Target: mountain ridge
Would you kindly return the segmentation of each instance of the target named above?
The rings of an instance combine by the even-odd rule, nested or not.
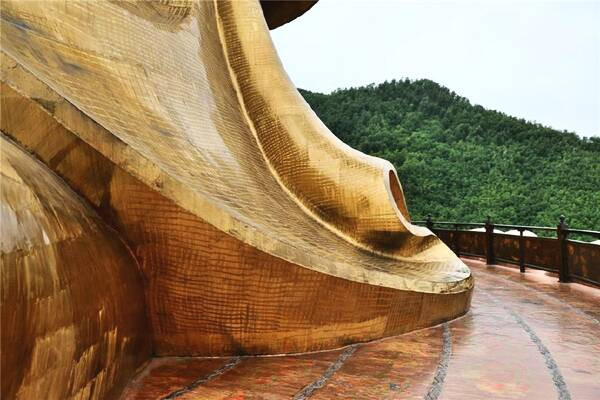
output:
[[[433,81],[401,79],[359,87],[338,90],[325,94],[299,89],[301,94],[317,114],[338,138],[360,151],[387,159],[395,165],[406,196],[412,219],[419,220],[430,214],[437,220],[448,220],[482,222],[489,214],[497,223],[555,226],[559,215],[564,214],[572,227],[600,230],[600,137],[583,138],[572,132],[562,131],[472,104],[468,99]]]

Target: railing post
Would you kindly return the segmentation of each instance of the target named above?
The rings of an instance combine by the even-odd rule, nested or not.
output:
[[[561,215],[559,218],[559,223],[557,226],[557,237],[559,248],[559,282],[569,282],[570,280],[568,264],[568,251],[567,247],[568,235],[568,225],[565,221],[565,216]]]
[[[495,259],[493,242],[494,238],[494,226],[492,221],[491,216],[488,216],[485,223],[486,237],[486,262],[489,266],[495,264]]]
[[[525,249],[524,232],[524,228],[519,228],[520,235],[519,242],[519,262],[520,272],[523,273],[525,272]]]
[[[458,228],[458,224],[454,224],[454,228],[453,239],[454,249],[457,256],[460,256],[459,237],[458,238],[459,233]]]
[[[434,223],[432,218],[431,214],[428,214],[427,216],[426,223],[426,227],[433,232]]]

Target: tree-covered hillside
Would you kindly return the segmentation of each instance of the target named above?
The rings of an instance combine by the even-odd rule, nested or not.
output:
[[[339,90],[328,95],[301,90],[302,95],[328,127],[344,142],[366,153],[387,159],[395,165],[405,193],[412,218],[418,221],[430,213],[436,220],[483,221],[489,214],[499,223],[555,226],[559,215],[565,214],[570,225],[575,228],[600,230],[600,138],[583,139],[572,133],[558,131],[495,111],[488,110],[429,80],[400,80],[364,87]]]

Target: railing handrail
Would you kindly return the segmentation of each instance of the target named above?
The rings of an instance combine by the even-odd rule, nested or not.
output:
[[[584,234],[599,237],[600,239],[600,231],[587,230],[583,230],[567,228],[566,230],[570,233]]]
[[[557,227],[532,226],[521,225],[501,224],[494,224],[495,227],[508,228],[510,228],[520,230],[537,230],[552,231],[556,231]]]
[[[480,223],[474,222],[473,223],[467,222],[456,222],[438,221],[434,221],[434,224],[443,225],[448,225],[469,226],[485,226],[485,224],[484,223]],[[412,221],[413,224],[423,224],[427,223],[427,221]]]
[[[556,231],[557,227],[537,226],[520,225],[506,224],[496,224],[495,222],[492,226],[502,228],[508,228],[520,230],[533,230]],[[464,226],[473,226],[484,227],[487,225],[485,223],[475,222],[463,222],[441,221],[430,221],[435,225]],[[600,231],[578,229],[568,228],[563,229],[569,233],[573,233],[582,234],[600,237]],[[411,224],[424,225],[429,221],[423,220],[419,220],[417,221],[412,221]]]

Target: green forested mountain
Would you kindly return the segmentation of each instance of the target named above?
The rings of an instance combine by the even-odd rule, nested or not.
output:
[[[582,139],[573,133],[559,131],[484,108],[429,80],[401,80],[363,87],[339,90],[328,95],[300,90],[305,99],[324,122],[342,141],[366,153],[387,159],[395,165],[405,193],[412,218],[418,220],[430,214],[437,220],[483,222],[488,214],[498,223],[556,226],[559,214],[565,214],[570,225],[575,228],[600,230],[600,138]]]

